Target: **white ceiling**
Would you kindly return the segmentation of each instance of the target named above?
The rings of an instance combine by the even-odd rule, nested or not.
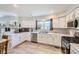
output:
[[[18,4],[15,6],[12,4],[0,4],[0,15],[3,14],[11,14],[9,15],[13,14],[17,15],[16,14],[19,16],[25,16],[29,17],[34,16],[46,15],[51,14],[55,14],[60,13],[65,11],[71,7],[75,5],[69,4]]]

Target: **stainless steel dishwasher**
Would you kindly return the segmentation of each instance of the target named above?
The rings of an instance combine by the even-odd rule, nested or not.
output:
[[[31,41],[31,42],[36,43],[37,43],[37,33],[30,33],[32,34]]]

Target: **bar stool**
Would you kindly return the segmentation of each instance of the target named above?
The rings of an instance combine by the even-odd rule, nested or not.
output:
[[[2,40],[0,42],[0,54],[7,54],[8,42],[8,36],[7,35],[3,35],[2,38]]]

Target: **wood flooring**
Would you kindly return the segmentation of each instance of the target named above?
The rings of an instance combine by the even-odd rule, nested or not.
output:
[[[10,49],[8,49],[8,54],[62,54],[61,49],[59,48],[54,48],[56,47],[46,45],[35,43],[29,42],[27,41],[18,46],[14,48]]]

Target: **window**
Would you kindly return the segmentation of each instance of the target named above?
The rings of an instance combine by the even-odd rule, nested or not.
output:
[[[48,21],[38,21],[37,24],[37,29],[49,31],[50,29],[50,20]]]

